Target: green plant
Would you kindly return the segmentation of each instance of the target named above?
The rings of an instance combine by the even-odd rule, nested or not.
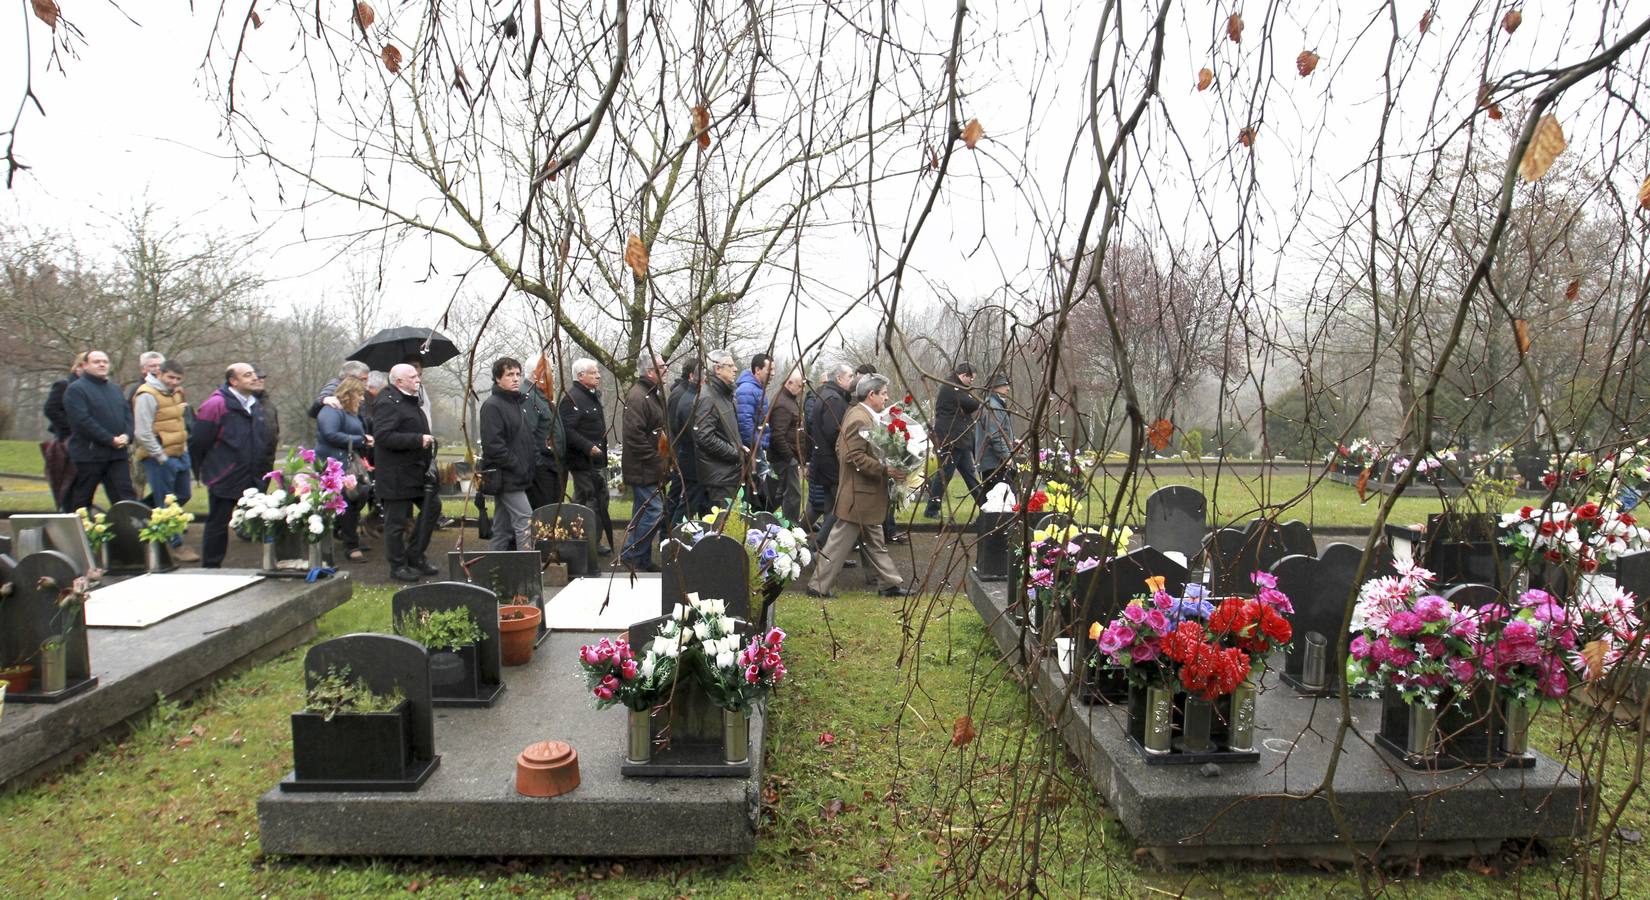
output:
[[[446,610],[432,611],[415,608],[396,620],[395,629],[398,634],[422,644],[430,650],[456,650],[461,647],[481,642],[485,636],[467,608],[460,607]]]
[[[1517,494],[1519,483],[1518,478],[1493,478],[1482,472],[1468,485],[1463,497],[1463,511],[1498,514],[1505,510]]]
[[[347,665],[341,668],[332,665],[306,692],[304,712],[321,714],[326,722],[338,714],[347,712],[378,713],[393,711],[405,698],[398,688],[387,694],[377,694],[362,682],[351,678],[350,669]]]
[[[1198,429],[1189,429],[1183,432],[1181,440],[1181,448],[1184,454],[1194,457],[1202,457],[1204,449],[1204,437],[1202,431]]]

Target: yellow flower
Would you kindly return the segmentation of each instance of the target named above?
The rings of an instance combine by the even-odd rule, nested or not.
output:
[[[1148,591],[1154,594],[1159,591],[1165,590],[1166,577],[1159,575],[1157,576],[1150,576],[1145,579],[1145,583]]]
[[[1091,623],[1088,633],[1089,640],[1098,640],[1102,632],[1102,627],[1100,622],[1096,621]]]

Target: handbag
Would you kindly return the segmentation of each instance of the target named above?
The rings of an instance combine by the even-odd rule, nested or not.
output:
[[[345,491],[345,500],[352,504],[358,504],[370,496],[373,485],[373,477],[365,462],[354,450],[350,449],[347,454],[345,465],[345,473],[355,477],[355,487]]]

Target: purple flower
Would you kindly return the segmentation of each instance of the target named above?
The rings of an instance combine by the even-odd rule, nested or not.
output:
[[[1447,618],[1450,613],[1450,604],[1439,595],[1427,595],[1416,601],[1415,612],[1424,622],[1436,622]]]
[[[1359,634],[1352,639],[1349,645],[1349,653],[1353,658],[1362,660],[1369,656],[1371,647],[1369,641],[1365,635]]]
[[[1392,615],[1388,622],[1388,628],[1395,636],[1408,638],[1418,633],[1423,629],[1424,624],[1419,616],[1414,612],[1407,610],[1400,610]]]
[[[1452,676],[1458,683],[1465,684],[1471,681],[1475,673],[1475,668],[1469,660],[1457,658],[1450,660],[1447,664]]]
[[[1100,566],[1100,559],[1097,557],[1087,557],[1078,559],[1075,567],[1075,571],[1080,573],[1089,571]]]
[[[313,463],[316,457],[315,449],[309,448],[301,448],[299,454],[300,457],[307,463]]]
[[[1277,582],[1276,577],[1269,573],[1259,571],[1252,573],[1252,581],[1258,587],[1270,590],[1275,590]]]

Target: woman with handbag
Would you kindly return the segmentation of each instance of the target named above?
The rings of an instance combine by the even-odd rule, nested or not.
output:
[[[317,417],[317,431],[316,454],[319,459],[338,459],[348,470],[357,475],[358,483],[357,489],[345,496],[349,506],[336,520],[335,535],[343,544],[350,561],[364,561],[365,554],[360,542],[358,526],[362,508],[370,491],[370,483],[361,483],[366,468],[361,464],[360,455],[373,444],[372,436],[366,433],[360,414],[361,406],[366,393],[365,381],[350,376],[341,381],[334,394],[339,407],[324,406]]]

